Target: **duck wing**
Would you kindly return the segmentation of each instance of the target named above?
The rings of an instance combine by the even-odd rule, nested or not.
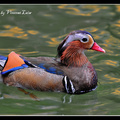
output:
[[[54,74],[60,75],[64,75],[64,74],[63,70],[58,67],[59,65],[59,61],[52,57],[26,57],[19,55],[24,61],[28,66],[33,67],[38,67],[43,69],[47,72]],[[6,61],[8,57],[0,55],[0,70],[1,72],[3,68],[5,63],[6,63]]]
[[[47,72],[54,74],[60,75],[64,75],[64,71],[61,69],[62,68],[58,66],[60,65],[59,61],[52,57],[27,57],[19,56],[23,59],[25,59],[23,60],[27,63],[25,64],[31,64],[32,66],[36,66],[43,69]]]

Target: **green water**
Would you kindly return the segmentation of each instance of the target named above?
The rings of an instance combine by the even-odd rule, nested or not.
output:
[[[30,57],[31,56],[37,57],[38,56],[47,56],[52,57],[56,56],[56,49],[58,45],[64,38],[68,33],[72,31],[81,29],[90,32],[93,36],[95,40],[100,46],[106,50],[106,54],[95,51],[89,51],[91,50],[85,52],[90,62],[92,63],[96,70],[98,75],[98,86],[96,90],[85,94],[77,95],[71,95],[64,93],[46,92],[42,92],[27,90],[32,93],[38,97],[39,101],[36,101],[29,96],[18,90],[17,88],[4,85],[1,80],[0,85],[0,115],[120,115],[120,71],[120,67],[119,63],[120,59],[120,5],[67,5],[61,4],[55,5],[51,5],[44,5],[0,5],[0,54],[4,55],[8,55],[12,50],[24,56]],[[25,14],[26,11],[29,14]]]

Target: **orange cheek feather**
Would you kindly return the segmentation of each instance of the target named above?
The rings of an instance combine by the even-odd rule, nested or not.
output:
[[[75,67],[75,66],[78,67],[76,66],[81,66],[86,63],[87,63],[88,59],[87,58],[84,54],[82,54],[83,49],[84,51],[84,44],[81,44],[80,40],[78,40],[70,42],[68,47],[66,48],[61,57],[61,62],[67,65],[67,66],[71,66],[71,65]]]
[[[83,48],[86,49],[90,49],[92,46],[94,42],[91,36],[89,35],[88,34],[89,40],[87,43],[80,43],[83,44]]]

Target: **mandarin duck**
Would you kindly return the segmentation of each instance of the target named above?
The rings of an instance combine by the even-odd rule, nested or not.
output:
[[[100,47],[94,40],[92,36],[89,32],[80,30],[76,30],[69,33],[65,38],[59,45],[57,49],[58,53],[56,58],[50,57],[24,57],[19,54],[14,53],[16,52],[12,52],[6,57],[1,55],[0,57],[1,69],[1,74],[3,81],[3,83],[10,86],[14,86],[19,88],[35,90],[42,91],[52,91],[65,92],[71,94],[77,94],[89,92],[93,90],[97,87],[97,74],[94,68],[84,53],[84,50],[94,50],[105,53],[105,50]]]

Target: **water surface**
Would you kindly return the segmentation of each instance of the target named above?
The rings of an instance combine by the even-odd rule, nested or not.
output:
[[[119,72],[120,68],[120,62],[119,64],[120,56],[120,5],[79,5],[81,4],[73,5],[61,4],[55,5],[51,5],[47,4],[45,5],[0,5],[0,54],[7,56],[11,51],[15,51],[17,53],[27,57],[34,56],[34,57],[43,56],[55,57],[57,53],[56,49],[58,45],[64,38],[68,33],[74,30],[85,30],[91,33],[96,41],[100,46],[106,50],[105,54],[95,51],[90,50],[85,52],[90,62],[92,63],[96,70],[98,75],[98,86],[96,90],[85,94],[77,95],[71,95],[64,93],[47,92],[43,92],[27,90],[37,96],[40,102],[34,100],[30,96],[25,94],[14,87],[7,86],[0,82],[0,115],[120,115],[120,76]]]

